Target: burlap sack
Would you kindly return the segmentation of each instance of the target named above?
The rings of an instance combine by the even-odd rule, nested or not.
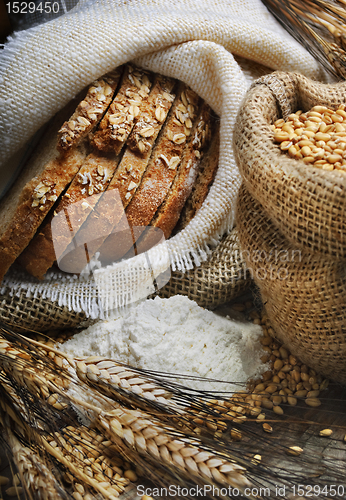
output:
[[[313,81],[300,74],[275,72],[256,81],[246,96],[237,119],[234,135],[234,147],[236,160],[248,191],[263,205],[265,211],[271,218],[273,222],[292,244],[305,249],[342,259],[346,259],[346,198],[345,193],[346,175],[338,170],[328,171],[305,165],[302,161],[298,161],[281,152],[278,144],[273,142],[273,132],[270,127],[276,119],[282,117],[286,119],[289,114],[300,109],[306,111],[319,104],[334,108],[346,101],[346,83],[332,84],[327,85]]]
[[[158,292],[159,296],[166,298],[177,294],[186,295],[192,300],[196,301],[201,307],[212,309],[229,301],[237,297],[250,286],[251,280],[241,253],[237,228],[234,228],[231,233],[223,238],[221,242],[214,251],[208,261],[197,267],[184,273],[177,271],[172,273],[172,277],[168,283]]]
[[[345,384],[346,379],[346,269],[343,262],[299,249],[288,241],[277,229],[258,202],[252,197],[243,185],[240,191],[237,209],[237,222],[242,255],[255,282],[259,288],[264,306],[278,338],[294,354],[305,363],[326,377]]]
[[[84,304],[78,305],[73,299],[76,290],[71,288],[69,299],[65,298],[65,303],[69,303],[69,307],[63,306],[58,293],[55,293],[57,287],[55,281],[44,285],[45,293],[42,293],[42,286],[38,281],[23,274],[15,274],[12,279],[9,272],[0,289],[0,321],[4,322],[20,332],[24,329],[39,332],[46,332],[52,329],[59,329],[85,327],[95,320],[91,314],[86,314],[88,307]],[[241,257],[238,236],[235,228],[229,235],[225,236],[206,262],[185,273],[178,271],[172,272],[171,278],[167,284],[157,292],[159,296],[166,298],[178,294],[185,295],[197,302],[200,306],[212,309],[238,296],[250,285],[251,281],[244,262]],[[95,291],[95,301],[98,295]],[[18,284],[15,288],[14,281]]]

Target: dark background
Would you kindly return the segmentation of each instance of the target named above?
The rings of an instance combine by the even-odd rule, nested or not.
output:
[[[59,4],[59,10],[56,14],[55,12],[47,13],[36,9],[34,13],[29,12],[28,8],[24,7],[30,3],[34,3],[38,7],[40,4],[44,10],[45,0],[18,0],[0,0],[0,43],[4,44],[7,38],[12,32],[30,28],[34,26],[58,17],[75,6],[78,2],[78,0],[51,0],[50,5],[54,3]],[[13,4],[19,7],[19,10],[27,10],[27,13],[13,13]]]

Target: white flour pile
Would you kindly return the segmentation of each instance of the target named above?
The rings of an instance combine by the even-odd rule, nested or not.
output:
[[[74,356],[102,356],[123,362],[139,368],[171,373],[210,378],[226,382],[245,382],[249,379],[258,377],[266,368],[259,358],[263,353],[259,338],[262,332],[261,327],[252,323],[230,320],[200,307],[194,302],[180,295],[166,299],[156,298],[152,300],[147,300],[129,309],[122,315],[114,316],[106,321],[100,321],[61,345],[60,349]],[[217,391],[234,391],[238,387],[232,384],[182,379],[178,381],[192,388]]]

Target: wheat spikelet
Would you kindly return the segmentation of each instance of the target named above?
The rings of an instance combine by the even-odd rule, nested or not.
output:
[[[244,474],[247,470],[238,464],[232,462],[230,458],[212,451],[196,437],[188,437],[173,427],[163,426],[161,422],[141,411],[120,408],[103,415],[99,415],[97,421],[105,431],[110,440],[121,447],[125,445],[130,450],[135,450],[140,454],[150,459],[155,459],[169,467],[178,469],[182,473],[188,473],[193,476],[220,484],[226,484],[243,490],[251,484]]]
[[[50,468],[44,462],[41,457],[30,448],[22,445],[7,425],[7,440],[12,450],[13,458],[18,470],[21,479],[21,483],[29,495],[38,500],[58,500],[67,498],[66,494],[61,486],[55,478]]]
[[[292,36],[298,41],[331,73],[337,78],[346,79],[346,8],[344,0],[262,0],[269,10]]]
[[[79,379],[89,385],[96,384],[99,389],[104,392],[106,396],[121,398],[125,398],[130,393],[139,395],[147,400],[167,405],[174,404],[175,408],[177,406],[173,399],[173,393],[166,389],[154,378],[150,378],[140,375],[139,371],[133,368],[129,368],[120,363],[105,358],[97,357],[88,357],[84,358],[76,358],[75,369]]]

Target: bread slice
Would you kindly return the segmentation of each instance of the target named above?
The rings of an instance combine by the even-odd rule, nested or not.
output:
[[[211,137],[211,130],[213,119],[211,110],[207,104],[203,103],[199,111],[197,120],[193,127],[191,136],[184,149],[181,161],[173,181],[164,200],[150,221],[151,230],[144,231],[133,228],[138,237],[136,244],[136,252],[141,253],[147,251],[155,245],[161,240],[169,238],[180,217],[181,212],[194,187],[197,189],[196,185],[196,181],[199,170],[201,164],[200,159],[209,146]]]
[[[99,129],[95,134],[93,138],[93,145],[99,150],[105,152],[113,152],[118,155],[133,127],[133,121],[140,111],[139,109],[143,101],[148,97],[152,83],[152,74],[127,64],[123,77],[121,88],[100,123]]]
[[[139,114],[134,121],[134,126],[127,142],[127,147],[120,163],[108,187],[107,191],[81,228],[77,235],[78,244],[71,242],[65,253],[70,253],[69,259],[64,258],[64,270],[76,273],[81,272],[87,251],[88,259],[92,258],[106,239],[112,233],[116,233],[117,242],[121,241],[126,247],[132,245],[132,238],[126,218],[124,214],[124,210],[131,200],[140,184],[150,158],[152,148],[175,98],[173,91],[176,81],[161,75],[157,75],[148,99],[142,103]],[[141,142],[145,142],[144,147],[139,146]],[[95,235],[92,241],[89,235]],[[87,249],[83,246],[87,243]],[[118,237],[121,231],[121,238]]]
[[[193,137],[185,151],[181,166],[178,171],[168,195],[151,221],[151,225],[162,230],[166,240],[170,236],[180,216],[181,211],[195,184],[200,163],[200,158],[204,149],[209,145],[211,137],[211,117],[212,115],[210,107],[205,103],[203,103],[197,124]]]
[[[57,134],[62,122],[70,116],[77,104],[83,98],[80,94],[76,99],[72,101],[61,111],[55,117],[49,125],[39,144],[25,166],[17,180],[0,203],[0,282],[8,269],[28,244],[51,208],[65,188],[77,173],[87,153],[86,146],[82,143],[74,149],[65,153],[58,153],[57,148]]]
[[[18,262],[31,274],[39,279],[43,279],[44,275],[57,259],[62,256],[84,222],[97,204],[101,195],[106,189],[118,165],[119,158],[114,155],[110,157],[102,156],[91,152],[84,161],[79,171],[66,191],[55,206],[53,212],[48,218],[44,225],[34,237],[28,246],[18,258]],[[52,221],[54,217],[54,235],[52,231]]]
[[[87,94],[84,98],[78,105],[72,116],[63,124],[58,133],[58,143],[57,148],[61,151],[66,151],[78,145],[97,124],[104,114],[113,98],[114,94],[116,90],[124,67],[120,67],[115,70],[107,74],[93,83],[89,88]]]
[[[174,234],[185,228],[201,207],[208,193],[215,176],[217,170],[219,159],[219,148],[220,142],[219,137],[220,123],[218,120],[212,130],[212,138],[210,147],[202,156],[198,170],[198,172],[194,187],[181,212],[179,220],[173,231]]]
[[[167,122],[164,130],[154,150],[150,160],[150,164],[145,174],[141,184],[126,211],[127,217],[131,226],[145,226],[149,225],[158,208],[162,204],[175,177],[180,164],[185,153],[186,145],[189,136],[185,132],[191,133],[191,127],[187,130],[185,125],[186,117],[180,120],[177,118],[188,113],[182,101],[182,96],[189,92],[191,103],[191,111],[188,115],[189,123],[192,125],[197,113],[197,107],[199,100],[197,95],[182,85],[179,93],[172,110],[172,114],[170,118]]]

